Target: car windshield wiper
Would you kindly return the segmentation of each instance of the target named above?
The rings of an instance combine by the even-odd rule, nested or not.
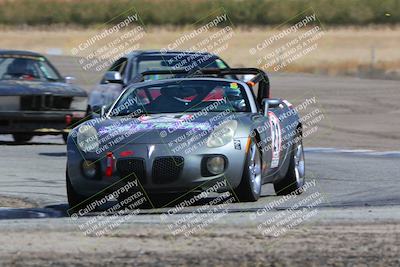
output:
[[[55,81],[53,82],[58,81],[60,80],[56,78],[55,78],[46,77],[46,80],[51,81]]]
[[[129,116],[133,118],[137,118],[143,115],[145,115],[145,113],[141,113],[137,114],[133,112],[131,112],[127,113],[129,112],[120,113],[122,112],[118,113],[114,115],[110,116],[112,117],[116,117]],[[112,110],[111,113],[112,115]]]

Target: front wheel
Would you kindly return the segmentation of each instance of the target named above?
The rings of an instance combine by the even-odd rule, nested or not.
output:
[[[72,185],[67,170],[66,175],[66,182],[67,196],[69,207],[68,214],[70,215],[74,213],[78,212],[80,204],[85,201],[85,197],[82,196],[78,194],[75,190]]]
[[[261,154],[257,146],[256,140],[252,139],[247,154],[244,168],[241,182],[235,190],[236,195],[241,202],[253,202],[258,200],[260,196],[261,192],[262,174],[262,165]]]
[[[62,133],[62,137],[64,141],[65,144],[67,144],[67,141],[69,133]]]
[[[305,161],[303,145],[301,135],[297,135],[296,138],[297,142],[293,146],[288,170],[284,178],[274,183],[274,188],[277,195],[287,195],[293,192],[297,192],[295,193],[300,194],[303,192],[299,189],[304,185],[305,181]]]
[[[30,141],[33,137],[33,135],[29,134],[21,133],[17,133],[19,134],[13,134],[13,138],[16,143],[24,143]]]

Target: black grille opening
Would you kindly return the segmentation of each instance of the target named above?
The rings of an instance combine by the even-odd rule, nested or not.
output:
[[[128,176],[130,177],[126,179],[133,179],[137,178],[142,185],[146,183],[146,179],[145,164],[143,159],[134,159],[130,158],[132,159],[119,159],[117,162],[116,166],[121,178],[125,178]]]
[[[184,158],[182,157],[176,156],[172,156],[174,157],[159,157],[154,160],[153,165],[152,175],[153,177],[153,182],[156,184],[164,184],[172,182],[177,180],[179,177],[183,168]]]
[[[21,96],[20,100],[20,104],[21,110],[33,110],[33,111],[42,109],[41,108],[42,104],[41,96]]]
[[[11,123],[10,122],[9,120],[0,120],[0,126],[7,126]]]
[[[41,110],[60,109],[69,109],[72,101],[72,97],[66,96],[43,95],[39,95],[33,96],[29,95],[31,96],[21,96],[20,101],[21,110],[37,111]]]
[[[51,107],[51,108],[62,109],[69,109],[72,101],[72,97],[56,96],[54,98],[53,96],[53,101]]]

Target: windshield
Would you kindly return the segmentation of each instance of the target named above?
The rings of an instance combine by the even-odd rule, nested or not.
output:
[[[44,57],[40,57],[12,55],[0,55],[0,80],[32,80],[53,81],[57,81],[61,80],[61,78],[55,69],[48,63]]]
[[[169,70],[184,69],[188,71],[194,71],[201,68],[217,68],[222,69],[227,68],[227,65],[221,60],[210,54],[179,54],[175,55],[149,56],[143,56],[138,59],[136,67],[132,76],[133,77],[137,74],[141,73],[145,71],[156,70]],[[146,76],[144,80],[157,80],[163,78],[163,79],[172,77],[172,75],[154,75],[150,76]]]
[[[209,112],[220,112],[224,111],[239,112],[250,112],[250,107],[245,90],[241,85],[235,82],[200,80],[180,80],[178,81],[172,81],[128,89],[122,96],[110,112],[111,116],[124,116],[129,115],[133,116],[145,114],[172,113],[195,112],[206,110]]]

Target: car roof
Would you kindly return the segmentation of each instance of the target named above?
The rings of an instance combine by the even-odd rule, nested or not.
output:
[[[35,52],[30,51],[18,50],[0,50],[0,55],[13,55],[30,56],[38,57],[42,57],[44,56],[40,54]]]
[[[216,58],[219,57],[214,54],[206,52],[202,52],[182,51],[169,51],[151,50],[136,50],[138,51],[133,51],[128,54],[127,57],[140,56],[156,56],[165,55],[176,56],[184,54],[189,55],[194,55],[192,54],[201,55],[211,55]]]

